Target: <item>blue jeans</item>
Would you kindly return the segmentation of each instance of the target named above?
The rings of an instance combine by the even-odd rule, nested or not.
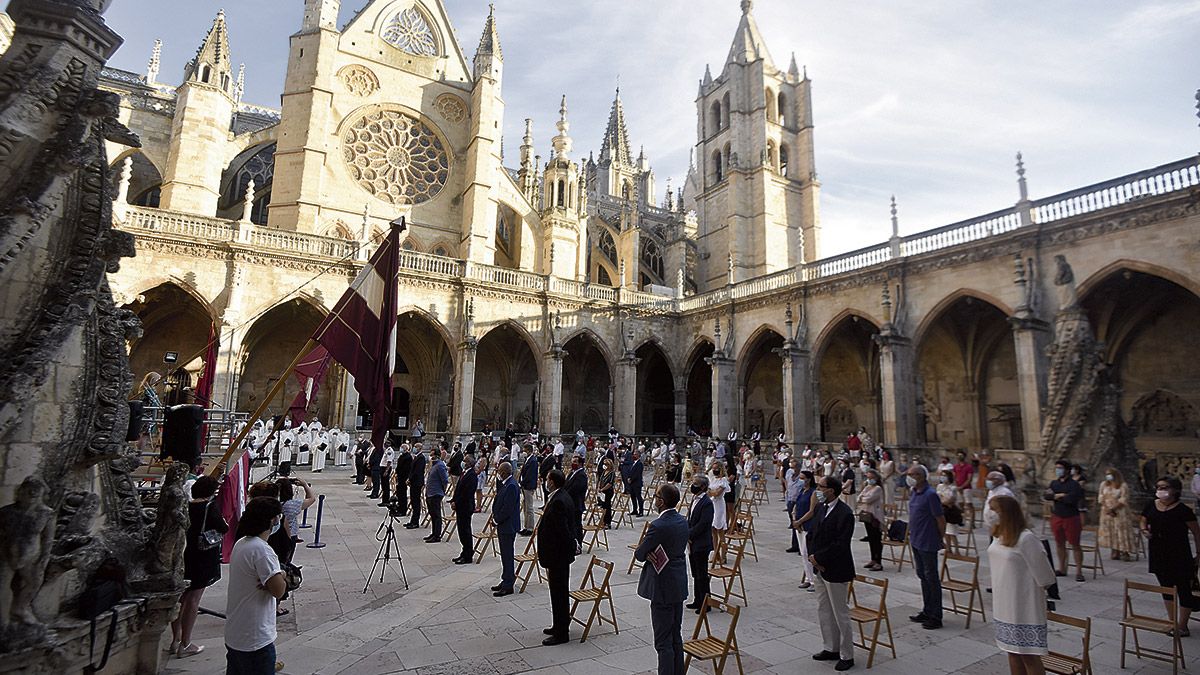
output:
[[[939,575],[938,551],[925,551],[914,548],[912,550],[916,572],[921,584],[923,603],[922,613],[928,618],[938,622],[942,622],[942,588]]]
[[[515,534],[499,533],[498,538],[502,568],[502,572],[501,585],[504,590],[513,590],[515,582],[514,551]]]
[[[275,674],[276,656],[275,644],[271,643],[253,652],[246,652],[235,650],[227,646],[227,666],[226,675],[271,675]]]

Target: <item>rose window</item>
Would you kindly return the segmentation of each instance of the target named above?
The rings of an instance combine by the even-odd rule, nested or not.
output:
[[[382,32],[382,36],[385,41],[404,52],[419,56],[437,56],[437,45],[431,28],[421,13],[414,8],[408,8],[396,14],[388,23]]]
[[[342,133],[343,156],[352,177],[362,188],[382,201],[395,205],[410,205],[428,201],[438,194],[447,181],[449,169],[449,159],[441,140],[425,123],[406,113],[395,110],[380,110],[361,117]]]

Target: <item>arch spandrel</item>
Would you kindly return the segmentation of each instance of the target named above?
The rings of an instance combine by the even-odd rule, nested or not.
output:
[[[946,295],[925,313],[917,324],[917,328],[912,335],[913,344],[919,348],[931,327],[935,325],[956,302],[965,298],[971,298],[990,305],[1008,317],[1014,316],[1015,312],[1011,307],[991,294],[974,289],[961,288]]]

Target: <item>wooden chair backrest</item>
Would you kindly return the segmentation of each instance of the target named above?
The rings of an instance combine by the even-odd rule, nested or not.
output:
[[[979,558],[952,552],[948,550],[944,552],[941,580],[951,580],[974,584],[978,583]],[[953,571],[950,565],[951,560],[957,563],[962,563],[971,566],[971,576],[969,580],[957,578],[953,575]]]
[[[1079,618],[1054,612],[1047,612],[1047,618],[1049,622],[1073,627],[1082,630],[1082,658],[1086,659],[1089,653],[1092,621],[1090,617],[1086,618]]]
[[[1160,621],[1170,617],[1140,614],[1133,610],[1133,600],[1130,591],[1158,594],[1164,596],[1171,596],[1171,602],[1178,607],[1178,589],[1133,581],[1126,579],[1124,595],[1125,613],[1123,618],[1127,620],[1135,618],[1156,620]]]
[[[850,583],[849,592],[849,598],[852,608],[858,608],[877,611],[882,615],[886,614],[886,597],[888,590],[889,583],[887,579],[879,579],[862,575],[856,575],[854,581]],[[872,607],[861,604],[857,597],[856,588],[859,584],[875,587],[879,593],[879,602],[878,607]]]
[[[601,559],[594,555],[590,559],[585,575],[581,580],[580,589],[595,588],[602,591],[602,595],[607,593],[609,588],[609,581],[613,571],[614,567],[613,563]],[[603,579],[598,585],[596,582],[597,575],[595,571],[596,566],[606,570]]]
[[[736,643],[736,627],[740,613],[740,607],[729,604],[709,595],[706,599],[696,625],[691,640],[700,639],[700,634],[702,627],[705,633],[704,638],[710,638],[715,637],[708,619],[709,609],[723,610],[731,619],[723,643],[726,654]]]

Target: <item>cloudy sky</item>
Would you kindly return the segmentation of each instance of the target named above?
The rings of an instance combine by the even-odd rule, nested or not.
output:
[[[817,167],[822,185],[823,256],[882,241],[889,235],[888,200],[894,192],[899,203],[902,234],[916,232],[1006,207],[1017,199],[1013,155],[1024,152],[1032,197],[1045,196],[1194,155],[1200,148],[1194,96],[1200,85],[1200,0],[1013,0],[988,2],[955,0],[820,2],[813,0],[757,0],[753,10],[775,63],[784,69],[793,51],[813,81]],[[719,74],[740,16],[739,0],[589,0],[585,2],[494,0],[505,60],[506,147],[514,164],[525,117],[534,118],[536,145],[547,153],[561,93],[568,96],[576,156],[598,149],[618,77],[633,145],[643,145],[657,175],[660,193],[668,178],[680,186],[695,137],[695,95],[706,64]],[[223,3],[227,7],[233,61],[247,63],[247,101],[278,107],[289,36],[299,28],[303,0],[172,1],[120,0],[107,13],[108,22],[127,39],[111,65],[142,73],[156,37],[165,41],[160,81],[175,83]],[[468,62],[474,53],[488,8],[484,0],[445,0]],[[343,0],[342,21],[348,21],[367,0]]]

